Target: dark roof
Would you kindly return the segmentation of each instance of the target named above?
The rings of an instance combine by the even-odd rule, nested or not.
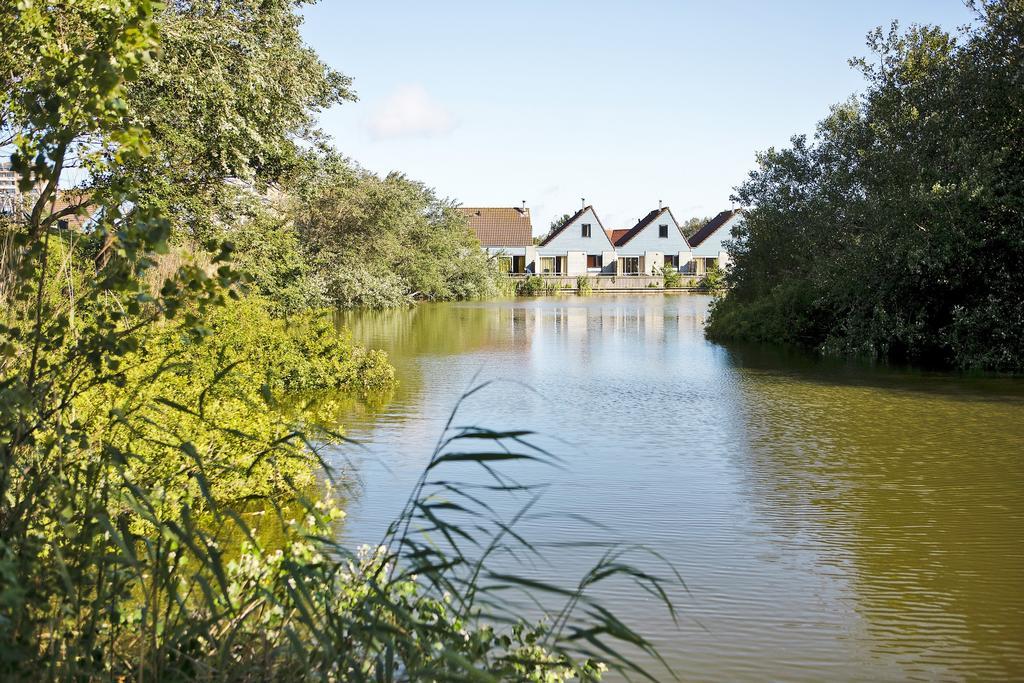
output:
[[[592,205],[586,205],[564,221],[557,227],[549,232],[549,233],[541,242],[538,246],[545,246],[565,229],[569,225],[582,216],[588,210],[594,211]],[[604,228],[595,210],[594,215],[602,232],[609,239],[609,243],[614,247],[614,242],[607,232]]]
[[[507,247],[511,248],[532,246],[533,240],[529,208],[519,208],[459,207],[459,211],[466,217],[471,228],[483,247]]]
[[[724,225],[729,220],[736,215],[741,213],[742,209],[734,209],[732,210],[722,211],[696,232],[689,240],[691,247],[695,247],[699,245]]]
[[[627,230],[617,230],[612,232],[618,236],[614,243],[615,247],[623,246],[636,236],[661,215],[667,211],[671,217],[671,210],[667,206],[662,208],[650,211],[647,215],[640,219],[636,225]],[[673,222],[678,228],[679,224],[672,216]],[[680,229],[680,234],[686,242],[686,240]]]

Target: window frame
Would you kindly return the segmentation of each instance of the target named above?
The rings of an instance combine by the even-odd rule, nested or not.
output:
[[[666,224],[661,224],[658,226],[659,230],[659,238],[667,239],[669,235],[669,229],[668,231],[669,226]]]
[[[636,256],[620,256],[619,258],[621,262],[620,274],[626,276],[638,276],[642,274],[640,268],[640,257]],[[628,268],[626,263],[635,264],[632,269]]]
[[[581,223],[581,238],[588,238],[592,237],[592,224],[588,223]]]

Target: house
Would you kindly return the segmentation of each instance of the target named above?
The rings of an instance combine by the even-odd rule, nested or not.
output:
[[[537,247],[537,256],[538,260],[536,272],[540,274],[553,274],[570,276],[614,274],[616,267],[616,257],[614,245],[592,206],[587,205],[552,230]]]
[[[521,274],[532,271],[536,258],[536,249],[533,243],[532,227],[529,208],[524,207],[459,207],[458,211],[466,217],[471,229],[488,255],[497,259],[501,268],[507,272]]]
[[[722,211],[696,232],[689,240],[693,254],[694,264],[694,274],[703,275],[711,268],[725,269],[729,262],[729,257],[724,245],[726,241],[730,239],[732,230],[742,218],[742,209],[735,209],[726,211]]]
[[[624,231],[613,231],[613,235],[620,234],[615,241],[615,247],[617,254],[617,273],[624,275],[650,275],[659,273],[663,268],[686,268],[691,261],[691,249],[677,222],[668,207],[662,207],[651,211],[637,222],[632,228]]]
[[[58,190],[51,204],[46,205],[45,210],[51,214],[59,216],[54,227],[64,230],[70,229],[80,232],[88,232],[94,229],[102,217],[97,207],[93,205],[90,195],[86,190]]]

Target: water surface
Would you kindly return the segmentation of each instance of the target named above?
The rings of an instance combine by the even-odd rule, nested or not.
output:
[[[682,616],[678,626],[647,596],[613,583],[598,592],[602,600],[653,639],[683,680],[989,680],[1024,679],[1024,383],[1014,379],[978,378],[822,361],[775,350],[721,347],[702,338],[708,297],[651,293],[418,306],[410,310],[356,313],[343,319],[358,340],[390,353],[402,384],[384,404],[347,417],[347,433],[368,446],[336,453],[354,462],[363,486],[351,504],[344,532],[352,542],[376,542],[405,501],[459,395],[483,380],[497,381],[464,404],[456,423],[535,430],[566,462],[566,469],[542,472],[551,485],[522,530],[534,541],[547,542],[624,540],[656,547],[673,561],[690,589],[673,594]],[[565,551],[529,572],[571,584],[597,556],[585,550]]]

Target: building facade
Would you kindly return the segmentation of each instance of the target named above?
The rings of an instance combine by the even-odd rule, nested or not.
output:
[[[691,259],[691,249],[677,222],[668,207],[662,207],[651,211],[632,227],[619,235],[615,243],[617,262],[617,273],[624,275],[656,275],[666,268],[679,270],[687,266]]]
[[[693,235],[689,240],[693,255],[693,274],[702,275],[712,268],[725,269],[729,266],[729,256],[724,243],[731,238],[732,229],[742,220],[742,208],[721,212]]]
[[[743,213],[738,209],[721,212],[700,229],[688,240],[668,207],[660,207],[649,212],[630,229],[606,230],[592,205],[585,206],[556,226],[535,247],[529,209],[524,207],[459,207],[485,252],[498,261],[502,270],[514,275],[533,274],[564,277],[595,276],[657,276],[669,268],[685,274],[702,275],[712,268],[726,269],[729,260],[725,244]]]
[[[615,248],[592,206],[585,206],[554,229],[542,240],[537,249],[536,273],[544,275],[563,275],[570,276],[614,274],[616,266]]]
[[[467,220],[471,229],[488,255],[497,260],[501,269],[512,274],[525,274],[532,271],[536,259],[536,249],[533,243],[533,233],[529,208],[524,207],[460,207],[458,210]]]

